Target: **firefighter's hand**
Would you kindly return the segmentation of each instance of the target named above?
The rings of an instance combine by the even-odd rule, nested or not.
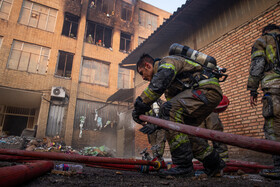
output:
[[[158,128],[158,126],[153,124],[148,124],[146,125],[139,130],[141,132],[145,134],[148,134],[149,135],[156,131]]]
[[[151,108],[150,106],[143,102],[142,98],[138,96],[136,99],[135,103],[134,104],[134,109],[132,113],[133,120],[138,123],[141,124],[143,123],[143,121],[139,119],[139,116],[143,114],[145,114],[145,112],[148,112]]]
[[[141,120],[140,121],[139,116],[143,113],[140,113],[134,109],[132,112],[132,116],[134,121],[139,124],[141,124],[145,122]]]
[[[257,97],[258,99],[257,95],[255,96],[250,96],[250,103],[252,108],[255,108],[253,107],[257,106]]]

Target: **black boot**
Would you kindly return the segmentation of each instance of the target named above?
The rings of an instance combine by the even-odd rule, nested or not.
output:
[[[204,168],[205,168],[204,172],[210,177],[214,176],[219,173],[221,173],[226,166],[225,162],[221,159],[218,153],[214,149],[211,154],[204,158],[203,163]]]
[[[185,166],[181,165],[182,166],[177,166],[173,168],[171,168],[167,170],[160,170],[159,172],[159,176],[164,178],[168,176],[181,177],[193,177],[195,173],[193,167],[193,165],[189,166]]]
[[[274,179],[280,179],[280,156],[276,155],[273,155],[274,164],[274,168],[272,169],[263,169],[262,172],[261,170],[259,174],[264,177]]]

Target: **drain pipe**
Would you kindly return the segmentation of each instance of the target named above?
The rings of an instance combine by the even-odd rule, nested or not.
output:
[[[173,130],[179,132],[195,136],[209,140],[220,142],[231,145],[256,151],[275,155],[280,155],[280,142],[272,141],[263,139],[259,139],[245,136],[237,135],[223,132],[201,128],[184,124],[177,123],[149,116],[143,115],[141,115],[140,118],[143,121],[145,121],[159,126],[164,128]]]

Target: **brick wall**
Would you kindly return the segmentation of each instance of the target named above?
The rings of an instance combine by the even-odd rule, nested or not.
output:
[[[230,99],[230,104],[227,110],[223,113],[220,116],[223,123],[225,132],[235,134],[253,137],[256,138],[264,138],[263,128],[264,120],[262,116],[262,107],[261,100],[262,94],[260,94],[258,100],[258,105],[256,108],[252,108],[249,103],[250,97],[249,91],[247,91],[247,81],[249,72],[251,47],[256,39],[261,35],[261,31],[263,27],[270,23],[280,24],[279,15],[280,17],[280,8],[279,3],[266,11],[233,29],[202,48],[198,50],[216,58],[219,66],[227,68],[228,77],[225,83],[221,83],[221,86],[225,95]],[[240,159],[250,161],[255,161],[268,164],[271,164],[271,155],[264,154],[233,146],[229,146],[229,154],[231,159]],[[136,151],[148,146],[146,136],[139,132],[137,128],[140,125],[136,125],[136,133],[135,137],[136,147]],[[145,86],[136,89],[137,91],[136,96],[140,95]],[[261,90],[258,91],[262,93]]]
[[[259,94],[258,105],[256,108],[252,108],[249,103],[250,99],[249,91],[247,91],[247,81],[249,72],[251,47],[256,39],[260,37],[262,28],[270,23],[280,24],[279,15],[280,17],[280,6],[273,7],[264,13],[258,16],[246,23],[232,30],[200,50],[200,51],[215,57],[219,66],[227,68],[228,77],[225,83],[221,83],[224,94],[230,99],[230,104],[227,110],[220,115],[223,123],[225,132],[257,138],[264,138],[263,128],[264,120],[262,116],[262,107],[261,100],[262,94]],[[230,147],[230,156],[236,158],[242,157],[247,159],[246,155],[248,156],[254,154],[254,159],[257,159],[256,152],[246,150],[235,147]],[[266,157],[270,157],[270,156],[258,153],[258,158]],[[260,89],[258,93],[262,93]]]

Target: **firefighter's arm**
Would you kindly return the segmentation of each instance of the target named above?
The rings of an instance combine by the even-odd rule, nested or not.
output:
[[[259,38],[254,44],[252,48],[251,55],[251,63],[249,71],[249,75],[248,79],[247,88],[250,92],[250,103],[252,107],[257,105],[257,98],[258,94],[257,90],[259,86],[259,84],[264,74],[265,66],[266,65],[265,50],[266,43],[264,39],[263,38]]]
[[[154,75],[150,83],[147,88],[143,91],[140,97],[143,99],[143,102],[149,105],[150,105],[156,101],[165,91],[170,85],[175,78],[176,74],[176,70],[175,66],[171,63],[164,63],[160,65],[158,70]]]

